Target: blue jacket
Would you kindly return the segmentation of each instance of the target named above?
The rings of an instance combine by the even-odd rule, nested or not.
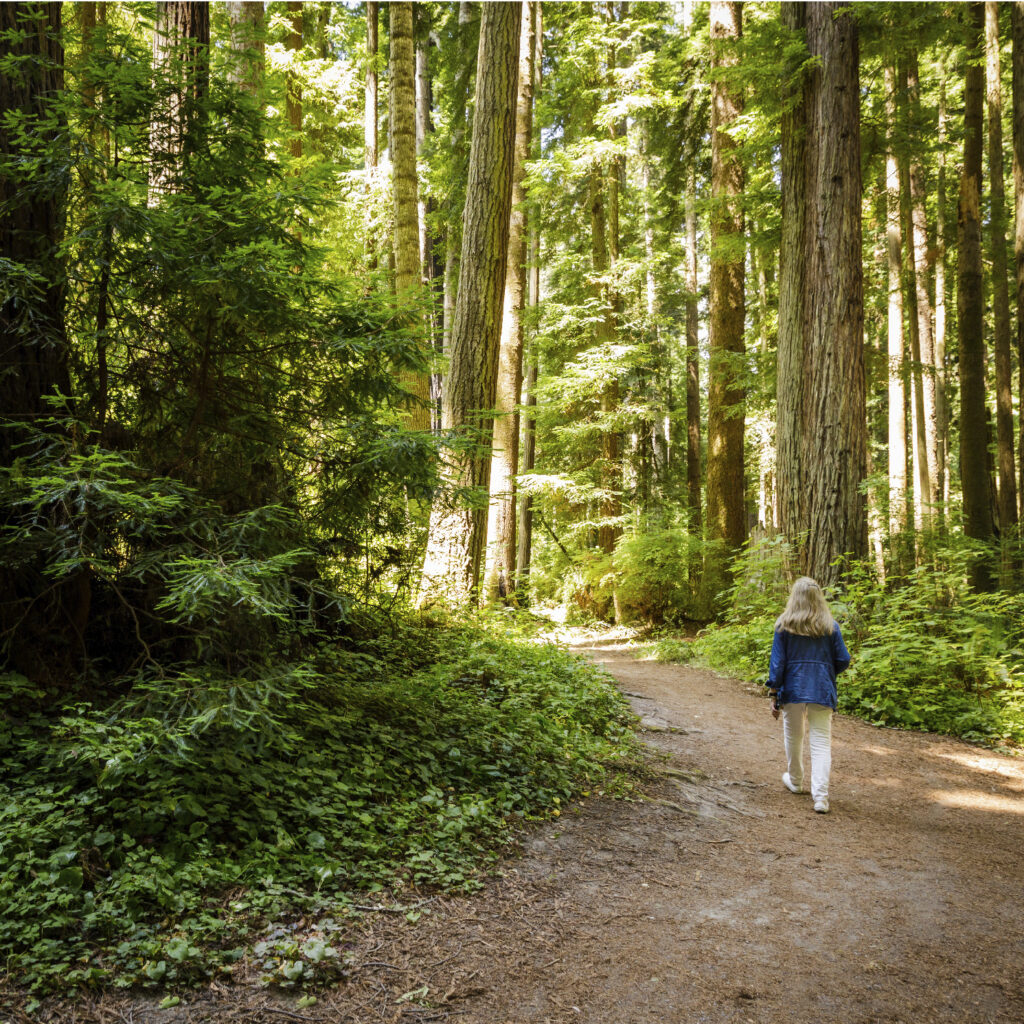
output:
[[[777,631],[774,635],[769,667],[768,686],[780,692],[779,703],[818,703],[835,709],[837,702],[837,675],[847,668],[850,662],[850,657],[837,623],[831,635],[812,637]]]

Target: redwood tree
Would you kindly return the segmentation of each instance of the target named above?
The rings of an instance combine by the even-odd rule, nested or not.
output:
[[[445,478],[451,500],[436,499],[431,513],[420,603],[439,599],[462,605],[476,597],[486,532],[486,502],[490,473],[490,449],[498,360],[502,302],[507,263],[514,153],[521,5],[514,3],[483,5],[478,53],[474,116],[457,295],[450,342],[450,368],[443,395],[443,428],[464,443],[451,451]],[[471,503],[458,500],[458,491],[471,490],[477,499]]]

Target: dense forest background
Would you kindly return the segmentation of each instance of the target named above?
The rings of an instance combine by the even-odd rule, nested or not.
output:
[[[856,658],[843,706],[872,720],[1009,745],[1024,740],[1024,549],[1024,5],[1016,3],[271,3],[7,3],[0,5],[0,625],[4,794],[1,941],[38,988],[119,978],[157,984],[228,968],[249,914],[387,881],[463,883],[519,816],[552,812],[582,786],[615,779],[631,757],[625,705],[591,669],[522,639],[532,608],[560,620],[663,627],[655,652],[758,677],[789,581],[803,571],[828,584]],[[261,890],[217,923],[207,902],[259,879]],[[282,984],[312,958],[267,955]],[[200,954],[181,921],[219,951]]]

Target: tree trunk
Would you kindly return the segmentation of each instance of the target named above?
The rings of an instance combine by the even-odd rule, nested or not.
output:
[[[936,495],[941,499],[940,514],[944,517],[945,504],[949,501],[950,480],[949,461],[950,442],[949,435],[950,416],[947,385],[946,358],[947,343],[946,254],[946,100],[945,68],[943,64],[941,71],[938,123],[938,155],[936,211],[935,304],[935,348],[934,359],[936,375],[936,414],[938,438],[936,447],[938,460],[937,486]]]
[[[161,192],[176,191],[190,156],[203,145],[199,104],[207,92],[209,79],[210,12],[208,3],[157,1],[153,43],[153,62],[161,87],[166,90],[154,112],[150,133],[150,161],[149,194],[151,204]]]
[[[394,236],[395,290],[400,299],[407,299],[421,287],[421,276],[416,143],[415,68],[413,29],[413,4],[406,2],[391,2],[389,6],[390,24],[391,124],[392,173],[394,204]],[[429,375],[424,373],[405,373],[402,383],[412,396],[408,425],[413,430],[429,431],[431,427]]]
[[[451,364],[444,395],[444,428],[478,444],[478,450],[451,453],[446,481],[451,489],[470,489],[487,501],[493,419],[485,413],[494,407],[503,293],[507,266],[515,135],[518,58],[521,5],[513,3],[483,5],[477,68],[474,116],[458,291],[451,335]],[[486,531],[486,503],[470,507],[436,499],[431,515],[420,603],[441,599],[461,605],[476,598]]]
[[[801,54],[786,70],[785,90],[787,102],[783,111],[781,125],[781,240],[780,244],[776,440],[776,483],[780,530],[791,543],[802,545],[807,516],[800,450],[803,399],[805,254],[804,239],[807,197],[805,193],[807,135],[806,83]],[[791,37],[803,36],[806,30],[806,2],[782,2],[781,13],[784,26]]]
[[[1012,108],[1013,130],[1013,172],[1015,196],[1015,256],[1018,372],[1018,405],[1020,412],[1019,439],[1018,446],[1020,475],[1018,493],[1020,519],[1024,519],[1024,2],[1016,0],[1011,5],[1012,37]]]
[[[18,130],[9,133],[7,118],[0,118],[0,252],[6,262],[5,293],[0,304],[0,467],[6,468],[33,452],[34,431],[54,429],[48,420],[70,413],[69,349],[64,320],[65,276],[59,251],[63,231],[70,159],[64,126],[52,102],[64,91],[61,3],[0,3],[0,110],[15,117]],[[7,667],[30,677],[66,687],[70,679],[75,648],[87,623],[89,601],[88,575],[81,573],[59,580],[43,575],[43,564],[28,550],[18,566],[0,569],[0,641],[6,649]],[[22,131],[32,139],[30,153],[23,150],[18,136]],[[9,525],[9,510],[0,507],[0,530]],[[42,167],[35,147],[43,147]],[[27,286],[30,277],[39,285]]]
[[[488,601],[503,600],[513,595],[516,558],[516,491],[514,478],[518,468],[520,420],[517,410],[522,386],[523,332],[522,316],[527,289],[527,215],[525,177],[532,142],[534,23],[531,0],[523,0],[519,54],[519,72],[511,216],[499,355],[490,485],[491,500],[488,524],[486,594]]]
[[[1002,134],[1002,111],[1000,69],[998,4],[992,0],[985,3],[986,34],[986,85],[990,195],[990,256],[992,268],[992,295],[994,326],[994,353],[996,396],[996,433],[998,480],[998,521],[1001,534],[1007,536],[1017,522],[1017,504],[1012,397],[1011,339],[1006,242],[1006,223]]]
[[[745,316],[743,239],[744,219],[742,207],[744,173],[735,142],[726,132],[742,111],[742,95],[717,76],[712,85],[711,143],[712,161],[711,261],[710,274],[710,353],[708,405],[707,527],[708,539],[723,540],[730,549],[738,549],[746,538],[744,471],[744,412],[745,392],[742,384]],[[735,0],[711,0],[712,70],[720,72],[738,65],[737,43],[741,36],[741,4]]]
[[[231,74],[232,81],[251,96],[256,96],[263,80],[265,57],[265,13],[263,0],[230,0],[225,4],[230,26],[230,40],[236,63]]]
[[[364,92],[364,192],[367,200],[364,213],[366,257],[369,270],[375,270],[378,264],[378,242],[373,229],[375,218],[372,208],[372,204],[376,183],[378,163],[378,40],[379,5],[375,0],[367,0],[366,11],[366,74]]]
[[[933,331],[933,311],[929,288],[929,252],[926,210],[926,173],[914,150],[909,169],[914,287],[916,298],[918,333],[922,371],[924,434],[929,500],[933,505],[942,500],[942,462],[939,425],[939,390],[942,374],[937,366],[935,335]],[[920,138],[922,133],[917,51],[911,50],[908,55],[906,79],[909,111],[916,138]]]
[[[702,536],[701,461],[700,377],[699,352],[697,229],[696,204],[696,172],[691,168],[687,177],[685,208],[686,244],[686,418],[687,430],[686,458],[687,496],[687,524],[690,536],[699,540]]]
[[[884,71],[886,126],[886,232],[888,299],[887,339],[888,363],[888,449],[889,533],[892,556],[897,565],[905,567],[906,543],[905,532],[908,526],[905,381],[907,374],[903,328],[902,277],[902,244],[900,220],[900,176],[894,141],[897,127],[896,70],[891,62],[887,62]]]
[[[990,483],[986,455],[988,440],[986,414],[981,202],[983,139],[984,70],[981,65],[984,7],[982,3],[971,3],[966,7],[967,61],[965,73],[964,158],[960,181],[958,211],[958,271],[957,294],[960,391],[960,462],[963,499],[964,531],[967,537],[990,542],[993,535],[990,499]],[[979,590],[990,590],[993,583],[989,558],[982,556],[975,560],[971,569],[972,584]]]
[[[290,71],[286,77],[286,112],[290,128],[289,149],[291,156],[297,159],[302,157],[303,151],[302,125],[303,121],[302,98],[302,87],[300,79],[294,71]],[[288,39],[288,50],[292,53],[292,61],[297,61],[303,47],[303,0],[289,0],[288,9],[290,28]]]
[[[798,290],[780,305],[779,418],[779,484],[784,528],[790,537],[803,538],[801,552],[804,571],[827,584],[838,578],[842,556],[865,557],[868,548],[865,500],[860,488],[866,472],[866,420],[863,333],[858,37],[850,5],[842,3],[812,3],[805,6],[808,50],[816,62],[806,73],[802,107],[796,107],[782,164],[784,213],[779,287]],[[801,190],[804,216],[800,224],[790,222],[799,207]],[[799,24],[800,12],[786,14],[792,28]],[[802,155],[798,134],[804,128]],[[798,399],[796,408],[782,408]]]

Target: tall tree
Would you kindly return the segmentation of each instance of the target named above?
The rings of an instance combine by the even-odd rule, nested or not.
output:
[[[966,43],[964,126],[964,155],[959,190],[957,235],[958,255],[957,295],[960,391],[960,464],[963,499],[964,532],[969,537],[989,542],[993,535],[990,495],[990,481],[985,453],[988,445],[985,381],[984,306],[981,214],[984,86],[983,48],[984,4],[972,1],[966,8]],[[972,563],[972,583],[978,590],[989,590],[993,582],[988,558],[980,557]]]
[[[939,468],[936,495],[943,503],[948,502],[950,486],[949,455],[950,446],[949,433],[950,412],[947,396],[946,365],[947,336],[946,263],[946,157],[945,149],[947,125],[945,67],[944,63],[940,70],[938,126],[939,150],[936,189],[935,307],[935,347],[934,358],[936,377],[936,416],[938,437],[936,447]]]
[[[33,429],[48,429],[48,419],[66,412],[71,393],[68,340],[64,321],[65,275],[60,256],[70,158],[63,126],[52,107],[64,86],[60,3],[7,3],[0,5],[0,248],[4,262],[4,290],[0,306],[0,467],[7,468],[34,450]],[[8,644],[9,666],[35,678],[64,675],[61,636],[81,634],[88,611],[88,583],[85,574],[64,580],[45,576],[29,551],[17,567],[0,570],[0,634]],[[8,521],[8,509],[0,509],[0,530]]]
[[[491,501],[488,520],[486,594],[489,600],[505,599],[513,593],[516,561],[516,492],[514,479],[519,463],[520,418],[517,410],[523,378],[523,312],[527,290],[527,196],[525,184],[526,165],[532,141],[534,34],[535,27],[530,0],[523,0],[519,50],[519,71],[511,214],[500,342],[490,483]]]
[[[231,76],[233,81],[251,95],[256,95],[262,80],[265,56],[265,8],[262,0],[230,0],[225,5],[229,21],[231,47],[235,51],[236,63]]]
[[[998,520],[1001,533],[1007,534],[1017,522],[1017,501],[1014,453],[1011,352],[1011,336],[1006,239],[999,20],[999,8],[995,0],[985,2],[986,70],[986,93],[988,124],[988,145],[990,192],[989,245],[992,276],[993,330],[996,395],[996,433],[998,480]]]
[[[189,156],[202,146],[200,102],[208,90],[209,76],[210,13],[208,3],[157,1],[153,40],[153,62],[167,88],[154,113],[150,135],[150,195],[153,200],[159,193],[176,189]]]
[[[909,165],[909,183],[910,193],[913,271],[922,376],[923,418],[929,500],[933,503],[942,500],[944,467],[939,426],[939,389],[942,382],[941,368],[937,365],[933,307],[929,289],[929,247],[926,208],[926,177],[924,164],[915,148],[912,152]],[[922,121],[917,50],[909,49],[907,56],[906,79],[909,116],[917,138],[922,138]]]
[[[1024,1],[1015,0],[1011,5],[1012,43],[1012,80],[1013,172],[1015,196],[1015,233],[1014,240],[1016,295],[1018,375],[1018,408],[1024,412]],[[1020,415],[1018,448],[1020,473],[1018,496],[1020,504],[1019,518],[1024,520],[1024,415]]]
[[[905,391],[906,367],[903,321],[900,204],[900,180],[896,149],[897,121],[896,70],[892,58],[887,61],[884,72],[886,126],[886,173],[885,177],[886,239],[888,293],[887,310],[888,394],[888,448],[889,532],[895,561],[903,562],[905,540],[901,538],[907,528],[907,463],[906,396]]]
[[[488,414],[494,405],[512,197],[521,8],[519,3],[484,5],[482,9],[472,136],[458,290],[450,343],[451,363],[443,398],[443,426],[476,446],[452,453],[446,480],[451,489],[472,489],[479,497],[488,495],[493,418]],[[460,605],[475,599],[486,535],[486,504],[478,501],[474,506],[437,500],[431,512],[420,602],[441,598]]]
[[[867,550],[865,503],[861,488],[866,470],[866,431],[861,244],[860,104],[857,24],[847,3],[807,3],[801,11],[783,11],[789,25],[796,28],[805,18],[808,53],[815,61],[806,71],[801,105],[796,106],[783,159],[783,222],[780,289],[796,288],[798,294],[780,298],[779,377],[779,462],[780,512],[783,529],[790,537],[807,537],[801,551],[804,571],[823,582],[832,582],[840,571],[837,561],[847,553],[863,558]],[[802,203],[803,219],[792,222]]]
[[[379,6],[375,0],[366,0],[366,71],[364,92],[364,192],[367,198],[364,210],[364,222],[366,229],[365,248],[370,269],[374,269],[377,264],[377,242],[372,231],[373,217],[371,203],[376,179],[378,163],[378,52]]]
[[[299,76],[294,69],[288,73],[286,83],[286,111],[290,129],[289,148],[292,157],[301,158],[303,153],[302,122],[303,124],[302,85]],[[297,61],[302,50],[304,41],[303,26],[303,0],[289,0],[288,5],[289,22],[288,49],[292,55],[291,60]]]
[[[421,285],[421,275],[416,142],[415,64],[413,26],[413,4],[409,2],[391,2],[389,7],[391,96],[390,101],[390,123],[394,216],[395,289],[399,297],[406,297]],[[429,379],[424,373],[406,376],[404,383],[414,399],[410,412],[409,426],[413,429],[428,431],[431,425]]]
[[[744,472],[744,388],[742,384],[745,322],[743,212],[744,171],[736,143],[728,129],[743,111],[742,92],[728,74],[738,64],[737,43],[742,33],[742,4],[736,0],[711,0],[712,72],[712,182],[710,300],[710,351],[708,405],[707,535],[737,549],[746,539]]]

